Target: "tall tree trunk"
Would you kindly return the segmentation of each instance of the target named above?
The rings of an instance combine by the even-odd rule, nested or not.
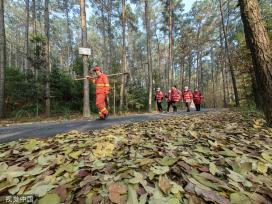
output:
[[[258,90],[262,99],[262,107],[266,117],[269,126],[272,126],[272,50],[271,45],[267,31],[264,23],[261,16],[259,5],[257,0],[239,0],[240,7],[242,20],[243,21],[245,34],[247,45],[250,49],[253,63],[253,67],[255,74],[258,86]]]
[[[50,115],[50,75],[51,71],[50,58],[50,44],[49,27],[49,0],[45,0],[44,21],[44,27],[46,39],[45,52],[46,70],[46,85],[45,96],[46,108],[45,106],[46,116],[49,117]]]
[[[168,72],[167,59],[166,55],[167,57],[166,42],[167,41],[166,38],[167,35],[165,31],[164,33],[164,45],[163,49],[164,63],[164,74],[163,72],[164,80],[164,86],[167,90],[167,92],[170,88],[168,82],[168,75],[169,77]]]
[[[103,65],[104,69],[108,69],[108,57],[107,44],[106,31],[105,16],[104,12],[104,8],[102,5],[101,11],[102,25],[102,29],[103,45]]]
[[[240,102],[238,92],[236,81],[234,70],[234,68],[232,64],[231,57],[229,52],[229,48],[227,36],[225,24],[224,17],[223,9],[222,0],[219,0],[220,7],[221,19],[223,33],[225,44],[225,48],[228,60],[228,62],[230,70],[231,76],[233,87],[235,99],[236,108],[240,106]]]
[[[125,72],[126,72],[127,68],[126,66],[127,62],[126,55],[126,0],[122,0],[122,71]],[[122,78],[120,92],[120,110],[122,111],[124,104],[125,86],[126,80],[126,76],[124,75],[122,75]]]
[[[220,65],[219,65],[221,69],[222,78],[223,88],[223,105],[225,109],[228,105],[226,104],[228,104],[226,98],[226,81],[225,74],[226,76],[225,67],[225,63],[226,65],[225,60],[226,62],[225,58],[225,54],[223,42],[222,29],[222,24],[220,27],[220,34],[219,32],[220,38],[220,46],[221,50],[220,57]]]
[[[71,63],[73,63],[73,54],[72,37],[72,32],[70,26],[69,8],[69,1],[65,0],[64,1],[64,5],[66,20],[66,31],[68,36],[67,53],[67,64],[69,68],[69,74],[72,75],[72,72]]]
[[[5,32],[4,13],[4,0],[0,0],[0,118],[3,118],[4,116],[5,97],[5,77],[6,59],[6,39]]]
[[[188,86],[191,87],[191,83],[192,73],[192,67],[193,61],[192,63],[193,59],[192,53],[189,53],[188,61],[189,59],[188,64],[188,70],[189,68],[188,73],[189,80],[188,83],[189,83]]]
[[[197,25],[197,36],[196,43],[197,47],[196,45],[197,58],[196,61],[197,59],[196,68],[197,68],[196,71],[196,82],[195,86],[198,87],[199,87],[200,83],[200,55],[201,57],[199,45],[200,31],[201,26],[199,22]]]
[[[20,67],[19,62],[19,58],[20,54],[19,51],[20,37],[20,33],[19,26],[16,26],[16,31],[15,36],[16,40],[15,41],[16,46],[15,61],[15,65],[16,69],[18,69],[23,72],[23,69]]]
[[[173,4],[172,0],[168,0],[169,6],[168,11],[169,9],[169,46],[168,63],[168,87],[170,88],[172,87],[173,79],[173,48],[172,50],[173,42],[173,37],[172,33],[173,27],[173,21],[172,16]]]
[[[24,72],[25,74],[28,68],[29,70],[29,15],[30,17],[29,12],[30,14],[29,0],[25,0],[25,10],[26,14],[25,25],[25,53],[26,55],[24,59]]]
[[[203,81],[204,79],[203,80],[204,74],[203,64],[202,57],[202,52],[200,52],[199,64],[200,72],[199,82],[198,86],[199,86],[201,91],[203,91],[204,87]]]
[[[214,74],[214,56],[213,49],[211,46],[211,52],[210,50],[211,56],[211,65],[212,79],[212,91],[213,103],[213,107],[214,109],[216,105],[215,96],[215,81],[214,77],[215,79]]]
[[[113,65],[113,45],[112,40],[113,42],[112,36],[113,38],[112,31],[112,24],[111,26],[112,19],[111,21],[112,17],[112,0],[108,0],[108,8],[109,6],[108,15],[108,22],[107,26],[108,38],[109,51],[108,58],[108,63],[111,68]]]
[[[36,0],[32,0],[32,31],[35,35],[36,33]]]
[[[86,0],[80,0],[80,13],[81,21],[82,39],[82,47],[87,48],[87,33],[86,20],[85,1]],[[89,97],[89,82],[86,78],[84,81],[84,87],[83,106],[83,117],[88,117],[90,116]],[[88,57],[84,55],[83,56],[83,72],[84,76],[87,76],[88,74]]]
[[[151,40],[150,23],[149,12],[150,14],[149,7],[149,0],[145,0],[145,20],[146,30],[147,50],[148,68],[148,88],[148,96],[149,94],[148,101],[148,112],[152,112],[152,85],[153,81],[152,74],[152,64],[151,45]]]
[[[183,56],[181,56],[180,69],[180,87],[181,85],[180,89],[181,91],[184,87],[184,71],[185,61],[185,57]]]

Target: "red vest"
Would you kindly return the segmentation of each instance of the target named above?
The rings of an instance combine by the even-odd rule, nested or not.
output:
[[[178,89],[172,89],[171,92],[171,101],[174,102],[179,102],[180,100],[180,93]]]
[[[102,74],[95,79],[96,89],[96,94],[100,94],[103,93],[107,94],[109,91],[110,87],[107,75],[103,73],[104,74]]]
[[[164,96],[163,93],[164,92],[158,91],[156,93],[156,100],[159,102],[161,102]]]
[[[190,90],[186,91],[183,91],[182,95],[183,99],[185,102],[189,100],[192,100],[193,98],[192,94]]]
[[[193,100],[195,104],[201,104],[203,97],[201,92],[199,91],[195,91],[193,94]]]

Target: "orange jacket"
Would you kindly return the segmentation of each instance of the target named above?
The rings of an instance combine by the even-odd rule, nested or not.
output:
[[[103,73],[95,79],[90,80],[95,84],[96,84],[96,94],[101,94],[103,93],[108,94],[110,89],[110,87],[107,75]]]
[[[172,88],[171,91],[171,101],[174,102],[179,102],[180,100],[180,91],[178,89],[174,88]]]
[[[163,98],[164,97],[163,92],[159,91],[156,91],[156,96],[155,97],[158,102],[161,102]]]
[[[189,90],[187,91],[183,91],[182,93],[182,97],[185,102],[188,100],[192,100],[193,98],[192,92]]]

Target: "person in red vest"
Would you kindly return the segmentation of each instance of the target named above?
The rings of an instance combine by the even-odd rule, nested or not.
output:
[[[190,112],[190,105],[193,99],[193,96],[191,91],[190,91],[188,86],[187,85],[184,89],[184,91],[182,93],[182,98],[187,108],[187,112]]]
[[[202,93],[197,89],[199,88],[195,88],[194,92],[193,93],[193,101],[196,107],[196,111],[200,111],[201,104],[203,100],[203,96]]]
[[[90,77],[92,76],[87,76],[87,80],[88,79],[93,83],[96,85],[96,107],[98,108],[99,112],[99,119],[101,120],[105,120],[108,116],[109,113],[106,107],[106,100],[109,93],[110,87],[107,75],[102,72],[102,68],[98,66],[94,67],[91,71],[95,72],[97,77],[96,78]]]
[[[177,112],[177,104],[180,100],[180,92],[177,88],[176,86],[175,86],[171,88],[171,104],[173,108],[173,111],[176,112]]]
[[[159,112],[162,112],[163,110],[162,105],[162,101],[164,97],[164,95],[162,91],[161,92],[160,88],[157,88],[156,95],[155,96],[155,100],[157,103],[157,107]]]
[[[171,105],[171,90],[169,90],[168,93],[165,93],[165,96],[167,104],[167,112],[169,112]]]

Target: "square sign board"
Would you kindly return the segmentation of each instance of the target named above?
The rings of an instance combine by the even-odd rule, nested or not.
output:
[[[80,47],[79,50],[79,54],[82,55],[91,55],[91,49],[89,48],[84,48]]]

